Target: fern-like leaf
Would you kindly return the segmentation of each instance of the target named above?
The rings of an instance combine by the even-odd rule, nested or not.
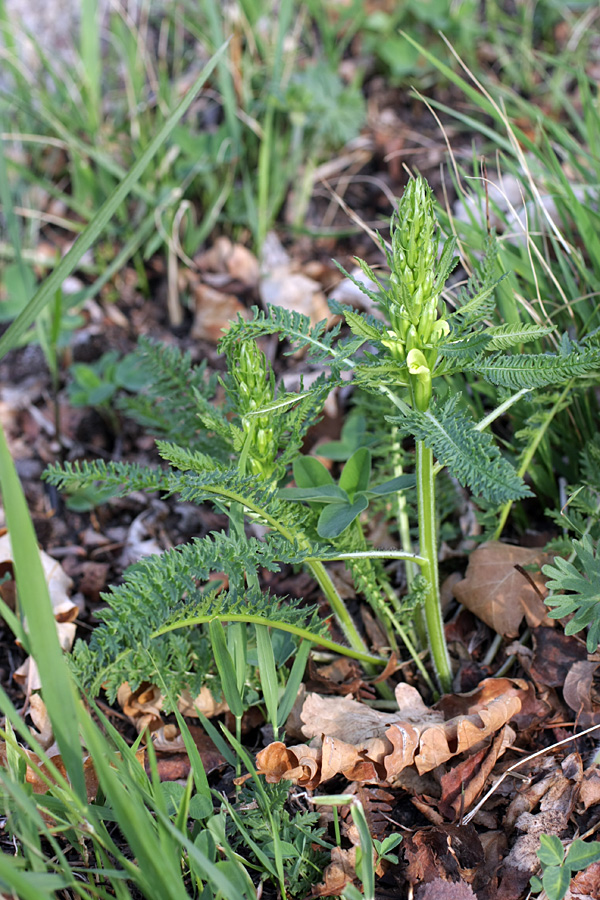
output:
[[[547,587],[553,592],[544,602],[552,608],[548,615],[552,618],[562,618],[573,615],[565,627],[565,633],[569,635],[577,633],[589,626],[587,637],[587,648],[590,653],[595,652],[600,643],[600,557],[589,536],[584,536],[581,541],[573,540],[573,546],[581,571],[572,563],[559,557],[554,560],[554,565],[546,565],[542,567],[543,573],[548,576]],[[568,591],[568,594],[556,594],[555,591]]]
[[[527,343],[545,336],[553,332],[553,328],[531,323],[524,324],[517,323],[489,327],[484,333],[489,339],[487,350],[497,351],[506,350],[524,343]]]
[[[523,388],[539,388],[562,383],[570,379],[582,376],[600,367],[600,353],[596,350],[578,349],[565,354],[533,354],[508,356],[501,353],[488,357],[479,357],[465,365],[465,370],[474,372],[490,383],[516,390]]]
[[[114,462],[106,463],[101,460],[90,461],[49,465],[42,476],[44,480],[61,490],[72,492],[100,484],[102,488],[110,492],[108,496],[119,497],[140,490],[150,493],[169,489],[169,473],[165,470],[143,467],[135,463]]]
[[[224,459],[227,452],[220,440],[203,435],[198,413],[204,404],[215,395],[217,376],[207,376],[206,361],[193,367],[190,354],[181,352],[178,348],[155,342],[143,337],[138,342],[137,354],[143,366],[149,373],[148,385],[142,393],[136,396],[127,395],[119,398],[118,405],[125,413],[155,434],[186,446],[192,444],[199,450]]]
[[[510,463],[502,457],[490,434],[477,431],[474,422],[466,411],[456,408],[461,395],[455,395],[442,406],[433,404],[426,413],[408,409],[402,416],[387,417],[389,421],[399,426],[404,432],[412,435],[432,450],[440,465],[447,467],[462,485],[470,488],[475,495],[483,497],[486,501],[499,504],[529,496],[531,493]]]
[[[102,623],[93,631],[89,647],[78,641],[73,660],[75,670],[82,682],[95,694],[105,684],[110,699],[114,699],[119,686],[126,679],[134,689],[143,681],[155,679],[157,669],[169,673],[170,692],[174,697],[186,687],[197,693],[211,665],[207,643],[199,629],[186,627],[182,632],[175,630],[177,625],[194,616],[217,618],[233,614],[260,615],[273,622],[284,622],[309,628],[315,635],[323,632],[323,624],[316,621],[314,608],[302,609],[299,601],[283,604],[276,598],[245,590],[245,571],[264,569],[279,570],[279,544],[219,532],[156,556],[146,558],[128,569],[122,585],[113,588],[103,597],[111,604],[97,614]],[[228,592],[211,588],[210,576],[223,571],[230,582]]]
[[[277,334],[280,340],[288,340],[294,348],[290,353],[305,349],[312,361],[344,368],[353,368],[352,358],[363,339],[338,340],[341,324],[337,325],[328,332],[326,319],[313,326],[308,316],[276,306],[268,306],[266,313],[253,306],[253,318],[247,321],[239,317],[220,341],[219,348],[221,352],[227,352],[233,343],[240,339],[252,339],[271,334]]]

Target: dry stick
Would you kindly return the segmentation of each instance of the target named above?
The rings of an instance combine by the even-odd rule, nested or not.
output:
[[[507,769],[493,785],[483,797],[462,821],[462,824],[468,824],[484,804],[493,794],[508,775],[516,769],[526,763],[544,754],[590,733],[600,729],[600,724],[598,724],[549,746],[530,755],[520,760]]]

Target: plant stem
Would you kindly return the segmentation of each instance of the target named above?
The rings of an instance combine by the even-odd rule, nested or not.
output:
[[[441,690],[448,693],[451,689],[452,672],[444,632],[440,598],[437,553],[435,495],[435,483],[433,471],[433,455],[431,449],[427,448],[423,442],[416,441],[416,465],[420,555],[428,561],[422,565],[421,570],[428,583],[428,588],[425,601],[425,615],[432,659]]]
[[[348,642],[353,649],[362,653],[368,653],[368,649],[357,630],[346,607],[322,562],[314,560],[308,560],[306,564],[312,573],[326,597]]]

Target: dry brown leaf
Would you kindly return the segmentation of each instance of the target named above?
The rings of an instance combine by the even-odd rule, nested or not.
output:
[[[505,726],[496,735],[489,748],[485,747],[471,755],[465,760],[454,767],[441,777],[442,796],[439,807],[446,818],[451,819],[459,815],[474,804],[485,786],[487,779],[506,745],[506,733],[509,726]],[[511,728],[511,736],[514,741],[514,733]]]
[[[234,280],[240,282],[246,287],[254,287],[258,284],[259,274],[259,265],[258,260],[252,252],[241,244],[233,244],[226,236],[219,236],[210,249],[194,258],[194,262],[201,271],[219,274],[227,276],[228,281]]]
[[[597,703],[593,702],[592,690],[596,671],[600,666],[599,662],[591,660],[584,660],[573,663],[564,681],[563,693],[564,699],[568,705],[576,714],[579,728],[583,729],[600,723],[600,708]]]
[[[237,319],[238,314],[245,318],[249,315],[248,310],[235,295],[224,293],[208,285],[198,281],[191,286],[195,304],[195,311],[194,320],[190,334],[192,338],[217,343],[228,328],[231,321]]]
[[[124,712],[132,721],[139,733],[147,728],[151,731],[157,730],[162,724],[162,719],[160,713],[163,703],[163,699],[160,689],[155,685],[144,683],[139,686],[136,691],[132,691],[127,681],[119,687],[117,694],[117,700]]]
[[[29,699],[29,714],[36,730],[30,729],[33,735],[46,752],[53,742],[54,738],[52,724],[48,714],[46,706],[40,694],[34,692]]]
[[[576,637],[567,635],[560,629],[542,627],[533,630],[533,636],[534,654],[529,673],[536,683],[552,687],[562,687],[573,663],[586,660],[587,654],[585,643]]]
[[[471,554],[465,579],[453,586],[456,599],[497,632],[506,637],[517,637],[523,616],[531,627],[536,627],[543,623],[553,625],[547,616],[547,609],[541,597],[524,574],[516,569],[517,565],[523,568],[533,565],[540,566],[546,561],[538,549],[528,549],[495,541],[484,543]],[[543,578],[540,573],[529,573],[542,595],[546,593]]]
[[[74,640],[76,628],[74,621],[80,612],[78,606],[70,600],[69,593],[73,586],[73,582],[59,563],[40,549],[39,553],[55,620],[59,641],[63,650],[70,651]],[[14,680],[29,692],[38,690],[42,687],[38,671],[34,660],[29,656],[13,674]],[[12,570],[12,550],[9,533],[5,533],[0,536],[0,562],[5,572]],[[24,627],[27,632],[27,621],[25,620]]]
[[[483,691],[474,692],[473,707],[476,711],[441,721],[441,713],[427,708],[414,688],[402,683],[396,693],[401,708],[394,714],[383,714],[347,697],[337,698],[308,694],[300,712],[301,730],[312,742],[312,746],[303,745],[287,748],[280,742],[271,743],[257,755],[257,768],[269,781],[277,782],[283,778],[311,788],[341,773],[350,781],[393,781],[408,766],[414,765],[420,775],[427,772],[456,755],[469,751],[476,751],[520,711],[521,703],[517,690],[512,687],[505,695],[495,696],[485,705],[482,701]],[[310,753],[310,766],[301,760]]]
[[[356,846],[346,850],[338,847],[333,847],[331,853],[332,862],[327,866],[323,874],[325,879],[322,884],[313,886],[310,897],[314,898],[319,897],[340,896],[347,885],[353,882],[356,876]]]
[[[584,771],[580,792],[579,799],[584,809],[600,804],[600,769],[597,765],[593,765]]]
[[[570,888],[565,896],[565,900],[600,900],[600,862],[596,862],[583,871],[576,873],[571,882]]]
[[[54,616],[57,622],[72,622],[77,616],[80,609],[70,600],[69,593],[72,589],[73,583],[60,564],[40,549],[40,557],[47,585]],[[12,564],[13,559],[9,533],[6,533],[0,537],[0,562]]]
[[[33,793],[44,794],[48,791],[48,781],[52,784],[56,784],[56,781],[48,769],[34,752],[24,748],[25,753],[29,760],[26,771],[26,782],[32,786]],[[83,761],[84,777],[88,802],[94,800],[97,794],[99,785],[92,758],[86,755]],[[68,780],[65,767],[61,755],[57,754],[48,757],[62,776]],[[0,766],[7,767],[7,747],[5,742],[0,742]],[[143,766],[145,751],[141,749],[135,753],[138,762]],[[120,758],[120,754],[115,754],[115,758]]]
[[[208,686],[204,685],[201,689],[199,694],[194,698],[188,690],[182,692],[177,701],[177,706],[182,715],[189,717],[198,717],[198,710],[207,718],[214,717],[228,711],[229,707],[225,701],[217,701]]]

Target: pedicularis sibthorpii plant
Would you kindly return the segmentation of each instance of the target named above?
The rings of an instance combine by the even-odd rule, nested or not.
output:
[[[113,693],[124,678],[133,684],[152,679],[157,668],[170,679],[171,694],[186,686],[196,690],[211,672],[210,640],[218,642],[221,662],[225,645],[214,621],[227,624],[230,675],[219,665],[222,687],[236,680],[241,702],[248,691],[238,662],[247,660],[239,622],[255,627],[257,649],[265,660],[268,627],[279,668],[294,649],[288,638],[274,640],[277,632],[305,642],[299,657],[305,659],[311,642],[332,646],[314,612],[263,593],[259,581],[260,568],[275,570],[283,563],[302,564],[311,571],[329,602],[350,647],[342,651],[361,659],[372,669],[383,661],[369,654],[327,570],[327,560],[346,560],[356,587],[374,609],[394,650],[399,637],[422,668],[415,641],[428,643],[439,688],[450,690],[452,673],[444,636],[439,594],[435,479],[442,468],[489,508],[530,496],[530,489],[502,454],[489,426],[530,390],[584,376],[600,364],[600,351],[594,338],[578,344],[563,335],[557,353],[523,353],[524,343],[543,339],[550,329],[536,324],[494,324],[495,255],[492,239],[478,273],[458,293],[445,295],[446,283],[457,262],[453,237],[440,246],[431,190],[422,178],[411,180],[391,220],[391,243],[381,241],[391,273],[380,277],[365,263],[358,260],[368,285],[355,281],[380,313],[372,316],[332,302],[351,334],[342,335],[342,323],[328,332],[325,322],[313,327],[306,317],[274,307],[232,324],[220,345],[227,358],[226,403],[214,403],[216,382],[174,350],[146,343],[141,348],[157,376],[147,395],[126,400],[128,412],[154,428],[167,469],[144,469],[132,464],[95,462],[49,469],[46,478],[69,491],[99,482],[116,495],[135,490],[159,491],[196,503],[210,502],[229,516],[230,528],[134,565],[126,574],[124,584],[111,590],[90,644],[78,643],[73,660],[82,680],[97,691],[102,683]],[[320,413],[328,393],[348,377],[349,369],[358,388],[389,404],[383,423],[414,455],[413,471],[394,470],[391,480],[372,473],[372,448],[379,435],[353,435],[354,448],[337,481],[319,461],[300,452],[305,434]],[[278,391],[273,373],[256,340],[271,333],[306,353],[306,365],[321,368],[318,378],[295,394]],[[402,550],[386,551],[370,546],[364,528],[370,503],[385,498],[398,513]],[[453,387],[465,372],[494,386],[499,403],[477,423]],[[400,559],[421,569],[407,602],[398,598],[384,567],[384,560]],[[395,502],[402,492],[416,492],[419,549],[414,553],[405,517],[411,504]],[[262,686],[270,717],[277,718],[276,693]],[[214,576],[225,572],[227,589]],[[260,524],[260,538],[248,533]],[[296,485],[288,487],[292,469]]]

